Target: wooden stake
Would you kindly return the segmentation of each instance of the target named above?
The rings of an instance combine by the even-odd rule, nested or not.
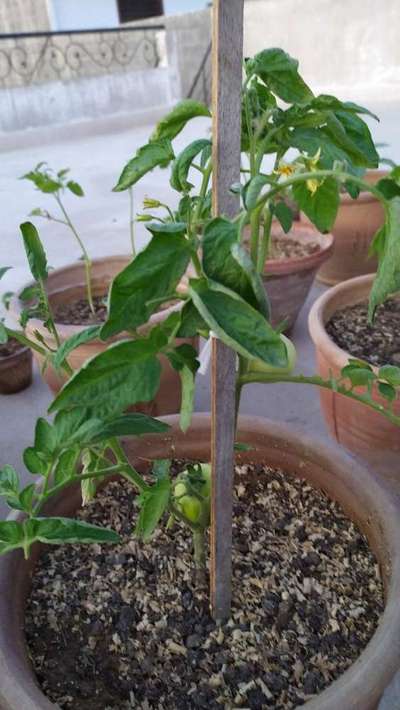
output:
[[[213,139],[213,214],[233,217],[240,207],[238,197],[229,191],[231,185],[240,180],[240,132],[243,40],[243,0],[214,0],[213,11],[212,89]],[[217,339],[212,340],[212,436],[211,449],[212,471],[211,542],[211,585],[210,594],[212,615],[216,621],[223,621],[229,617],[231,601],[232,553],[232,499],[234,460],[235,396],[235,353]]]

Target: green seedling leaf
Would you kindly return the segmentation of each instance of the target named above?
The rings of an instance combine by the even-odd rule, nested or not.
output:
[[[279,201],[274,204],[274,214],[279,221],[285,233],[287,233],[291,230],[293,222],[293,215],[291,210],[285,202]]]
[[[202,245],[203,256],[202,263],[205,274],[211,279],[234,291],[256,309],[260,311],[265,317],[269,318],[269,306],[265,290],[260,276],[257,272],[246,250],[239,244],[238,225],[223,218],[215,218],[205,227]]]
[[[117,184],[113,189],[116,192],[123,191],[131,187],[146,174],[151,171],[156,167],[165,167],[175,156],[171,144],[169,140],[164,139],[155,141],[139,148],[134,158],[128,162],[122,172]]]
[[[0,555],[4,554],[19,547],[23,547],[24,533],[22,524],[16,521],[10,521],[0,521]]]
[[[73,194],[77,196],[82,197],[84,196],[84,192],[82,188],[77,182],[71,180],[67,182],[66,186]]]
[[[111,346],[105,351],[87,361],[79,371],[75,373],[62,389],[50,407],[50,411],[56,411],[62,409],[75,407],[79,409],[83,407],[93,409],[100,417],[107,412],[111,415],[120,412],[130,405],[140,402],[145,402],[153,399],[158,389],[161,369],[161,365],[155,356],[154,350],[149,341],[139,339],[135,341],[122,341]]]
[[[24,511],[29,514],[31,512],[34,500],[35,498],[36,486],[33,482],[32,484],[30,484],[22,490],[19,496],[20,509]]]
[[[54,357],[53,363],[56,368],[59,369],[69,354],[79,346],[92,341],[99,337],[101,326],[91,326],[75,334],[63,342],[61,346],[58,349]]]
[[[35,475],[39,474],[41,475],[45,475],[47,471],[48,465],[48,458],[37,452],[34,447],[29,447],[24,450],[23,455],[23,460],[25,465],[29,472]]]
[[[395,366],[391,365],[385,365],[379,369],[379,373],[378,374],[379,378],[384,380],[394,387],[400,387],[400,367]]]
[[[396,196],[400,196],[400,185],[396,181],[392,180],[388,177],[382,179],[377,182],[375,186],[382,194],[385,198],[389,200]]]
[[[38,165],[35,170],[23,175],[21,179],[26,179],[32,182],[38,190],[45,194],[49,194],[58,192],[62,187],[62,183],[52,178],[48,173],[44,171],[40,171],[40,167]]]
[[[45,253],[36,228],[31,222],[24,222],[20,227],[22,234],[26,253],[33,278],[37,281],[42,281],[46,280],[48,275],[46,254]]]
[[[185,99],[177,104],[172,111],[163,118],[158,124],[151,138],[152,142],[162,139],[167,139],[171,140],[177,136],[189,121],[196,117],[203,116],[210,117],[211,115],[207,106],[200,102],[190,99]]]
[[[149,540],[167,508],[169,503],[171,488],[171,484],[169,478],[165,477],[160,479],[147,491],[142,494],[141,499],[141,508],[135,531],[136,536],[145,542]]]
[[[11,465],[6,464],[3,468],[0,469],[0,496],[7,496],[11,494],[18,494],[19,490],[19,480],[18,475],[15,470]]]
[[[369,368],[364,368],[356,365],[348,364],[342,369],[341,373],[342,377],[348,378],[353,386],[368,386],[368,384],[373,382],[376,378],[374,372]]]
[[[189,283],[189,291],[195,305],[211,330],[227,345],[248,359],[257,358],[272,366],[281,367],[287,367],[287,355],[286,348],[278,333],[276,333],[262,315],[232,291],[214,282],[208,282],[204,279],[193,280]]]
[[[299,207],[307,216],[317,228],[321,232],[326,233],[331,229],[335,221],[339,205],[339,189],[337,181],[332,177],[327,177],[323,181],[314,193],[309,190],[305,182],[298,183],[293,186],[293,196]]]
[[[59,457],[54,472],[54,484],[57,485],[64,483],[72,478],[76,473],[76,468],[80,455],[80,451],[78,447],[73,447],[62,452]]]
[[[179,192],[189,192],[193,185],[187,180],[189,171],[193,161],[207,146],[211,146],[211,142],[207,139],[199,139],[188,145],[176,158],[172,166],[172,170],[171,174],[170,183],[173,188]]]
[[[151,315],[158,307],[157,300],[174,292],[188,266],[191,254],[189,244],[182,233],[156,233],[156,227],[152,224],[153,237],[148,246],[121,272],[117,276],[112,283],[109,299],[109,315],[108,319],[101,329],[101,338],[105,340],[113,335],[128,329],[134,329],[140,325],[147,322]]]
[[[184,338],[189,338],[194,337],[200,333],[205,337],[208,337],[209,327],[197,310],[192,300],[188,300],[184,305],[181,311],[181,319],[179,328],[177,332],[177,337]]]
[[[253,446],[245,443],[237,442],[234,445],[234,450],[238,452],[245,452],[253,450],[254,448]]]
[[[386,203],[386,216],[384,233],[379,236],[380,242],[381,256],[379,263],[378,270],[374,280],[370,295],[369,304],[369,318],[373,319],[377,306],[381,304],[387,299],[389,295],[394,294],[400,290],[400,241],[399,237],[400,229],[400,197],[395,197]]]
[[[154,418],[140,413],[122,415],[102,425],[98,434],[95,434],[92,440],[93,443],[106,440],[113,437],[132,436],[139,436],[150,433],[163,433],[169,429],[169,425]]]
[[[384,398],[390,402],[393,402],[396,398],[397,395],[396,390],[393,386],[385,382],[378,382],[378,388],[379,392]]]
[[[252,70],[266,85],[271,91],[284,101],[290,104],[305,103],[313,98],[313,94],[301,77],[298,71],[298,61],[294,59],[281,49],[277,48],[271,48],[263,51],[257,54],[252,61]]]
[[[48,544],[63,544],[68,543],[72,544],[85,543],[118,543],[120,539],[118,534],[111,530],[107,529],[81,521],[74,520],[69,518],[56,517],[52,518],[31,518],[25,522],[26,538],[27,545],[30,546],[33,542],[38,541]]]

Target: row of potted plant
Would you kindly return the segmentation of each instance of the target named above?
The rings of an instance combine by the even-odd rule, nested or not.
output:
[[[249,383],[309,383],[348,403],[363,407],[397,427],[400,419],[397,409],[400,369],[392,364],[375,369],[360,358],[347,358],[339,369],[312,376],[294,375],[295,349],[282,330],[293,324],[276,316],[282,298],[270,289],[268,255],[281,254],[293,223],[291,200],[313,223],[314,247],[320,245],[336,220],[342,188],[352,195],[370,191],[383,207],[385,222],[374,245],[380,265],[369,295],[370,315],[398,289],[397,222],[400,188],[396,169],[374,186],[359,177],[359,169],[376,168],[379,159],[360,106],[328,96],[314,96],[298,72],[298,63],[281,50],[270,49],[246,62],[242,102],[243,182],[230,188],[240,194],[242,207],[234,219],[211,217],[212,154],[209,139],[197,139],[176,155],[172,141],[192,118],[209,113],[207,108],[193,101],[182,102],[159,123],[153,136],[125,166],[115,191],[129,190],[153,168],[171,166],[171,185],[182,197],[176,211],[149,197],[143,219],[151,236],[148,246],[125,263],[91,262],[86,254],[79,270],[72,267],[50,274],[37,230],[29,221],[20,227],[34,281],[24,293],[22,317],[25,336],[2,325],[3,338],[14,337],[31,346],[44,371],[52,372],[51,386],[57,393],[48,412],[56,414],[52,424],[41,417],[36,424],[34,444],[24,451],[24,464],[42,483],[21,488],[17,472],[7,464],[0,472],[0,491],[16,514],[0,526],[0,553],[7,554],[0,567],[1,602],[0,660],[12,680],[1,689],[4,708],[53,707],[37,687],[26,659],[21,628],[12,622],[21,618],[29,577],[40,552],[35,543],[117,543],[116,532],[73,518],[81,500],[89,502],[108,476],[118,474],[140,494],[136,536],[147,542],[165,518],[182,523],[193,539],[195,578],[202,580],[206,573],[206,535],[210,520],[210,429],[208,419],[192,420],[198,337],[217,337],[236,352],[237,438],[241,461],[277,466],[324,489],[365,532],[381,566],[388,595],[381,625],[354,668],[307,705],[311,708],[374,707],[399,662],[399,618],[395,607],[400,580],[400,526],[391,497],[373,476],[339,452],[324,449],[280,427],[238,419],[241,390]],[[86,300],[90,311],[101,310],[101,319],[63,332],[54,313],[59,304]],[[39,189],[59,196],[64,188],[79,194],[81,189],[69,186],[65,173],[52,175],[41,165],[29,176]],[[170,377],[180,384],[179,406],[169,393],[167,404],[156,399]],[[169,461],[174,457],[201,464],[187,465],[176,479]],[[312,228],[302,227],[294,249],[303,249]],[[155,420],[150,414],[168,413],[170,405],[181,416]],[[291,147],[299,152],[293,162],[283,160]],[[201,175],[199,190],[190,182],[192,173]],[[264,158],[274,156],[273,170],[267,170]],[[303,256],[314,271],[313,251]],[[111,281],[105,309],[103,298]],[[22,586],[15,595],[16,579]]]

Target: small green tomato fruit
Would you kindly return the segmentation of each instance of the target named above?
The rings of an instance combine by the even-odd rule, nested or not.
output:
[[[292,342],[285,336],[281,335],[281,339],[284,343],[286,347],[288,362],[287,367],[278,367],[270,365],[259,359],[253,359],[249,361],[249,367],[248,372],[251,373],[257,372],[261,373],[282,374],[289,374],[295,369],[297,355],[296,350]]]
[[[175,504],[180,513],[191,523],[201,523],[209,513],[209,500],[211,488],[211,466],[208,464],[201,464],[201,474],[200,484],[197,490],[199,494],[204,501],[194,495],[190,489],[190,484],[188,480],[188,472],[184,471],[177,481],[174,487],[174,494]]]

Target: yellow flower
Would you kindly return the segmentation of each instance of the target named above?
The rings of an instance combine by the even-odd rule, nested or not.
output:
[[[318,148],[316,154],[307,160],[307,166],[310,171],[313,171],[318,169],[318,165],[321,153],[321,148]]]
[[[281,163],[278,167],[274,172],[281,175],[288,176],[292,175],[295,171],[295,167],[292,165]]]
[[[307,188],[311,193],[313,196],[318,189],[320,185],[319,181],[315,179],[307,179],[306,183]]]

